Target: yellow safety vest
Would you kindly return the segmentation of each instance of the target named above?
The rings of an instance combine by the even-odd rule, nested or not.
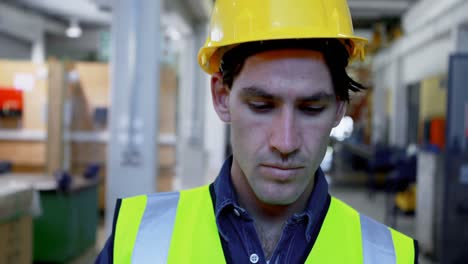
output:
[[[113,258],[115,264],[140,263],[167,263],[171,264],[192,263],[225,263],[223,250],[217,228],[213,206],[208,185],[199,188],[178,192],[139,196],[123,199],[115,222]],[[415,253],[414,240],[363,215],[336,198],[332,198],[329,208],[315,243],[305,263],[363,263],[367,264],[376,263],[380,264],[393,263],[404,264],[415,263]]]

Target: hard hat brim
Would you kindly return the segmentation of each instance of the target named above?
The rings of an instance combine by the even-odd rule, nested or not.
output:
[[[198,62],[200,66],[204,71],[210,75],[214,73],[219,72],[220,63],[223,56],[227,51],[242,43],[248,43],[246,42],[230,43],[222,45],[218,43],[212,42],[207,42],[204,47],[199,50],[198,57]],[[356,36],[348,36],[338,37],[334,36],[329,38],[325,37],[321,38],[312,38],[315,39],[335,39],[344,41],[348,40],[352,43],[351,47],[347,47],[349,55],[349,61],[351,62],[357,59],[364,60],[365,58],[365,47],[368,42],[368,40],[364,38]],[[247,41],[250,42],[265,41],[265,39],[258,39],[260,40]],[[272,38],[268,40],[275,40],[284,39],[284,38]],[[290,40],[301,40],[296,38]]]

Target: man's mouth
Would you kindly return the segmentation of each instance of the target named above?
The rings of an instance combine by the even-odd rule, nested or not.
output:
[[[295,178],[299,171],[303,169],[305,167],[301,166],[293,165],[271,164],[261,164],[260,166],[260,170],[262,174],[271,179],[275,181],[283,182],[290,181]]]
[[[274,164],[259,164],[264,167],[276,169],[281,170],[296,170],[304,168],[304,166],[298,165],[292,165]]]

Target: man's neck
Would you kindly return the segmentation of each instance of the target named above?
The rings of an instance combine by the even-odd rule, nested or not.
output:
[[[280,239],[284,225],[289,218],[296,213],[302,212],[306,208],[308,199],[312,191],[314,183],[313,178],[306,189],[296,201],[287,205],[276,205],[264,203],[255,194],[238,164],[234,158],[231,169],[231,179],[238,197],[238,201],[241,206],[246,209],[253,218],[258,236],[262,244],[266,258],[270,259],[276,246]]]

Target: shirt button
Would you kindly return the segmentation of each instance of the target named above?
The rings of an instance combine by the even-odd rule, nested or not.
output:
[[[258,255],[254,253],[255,254],[251,254],[250,257],[250,262],[255,264],[256,263],[260,260],[259,259]]]
[[[235,207],[234,210],[235,215],[239,217],[240,215],[240,213]]]

